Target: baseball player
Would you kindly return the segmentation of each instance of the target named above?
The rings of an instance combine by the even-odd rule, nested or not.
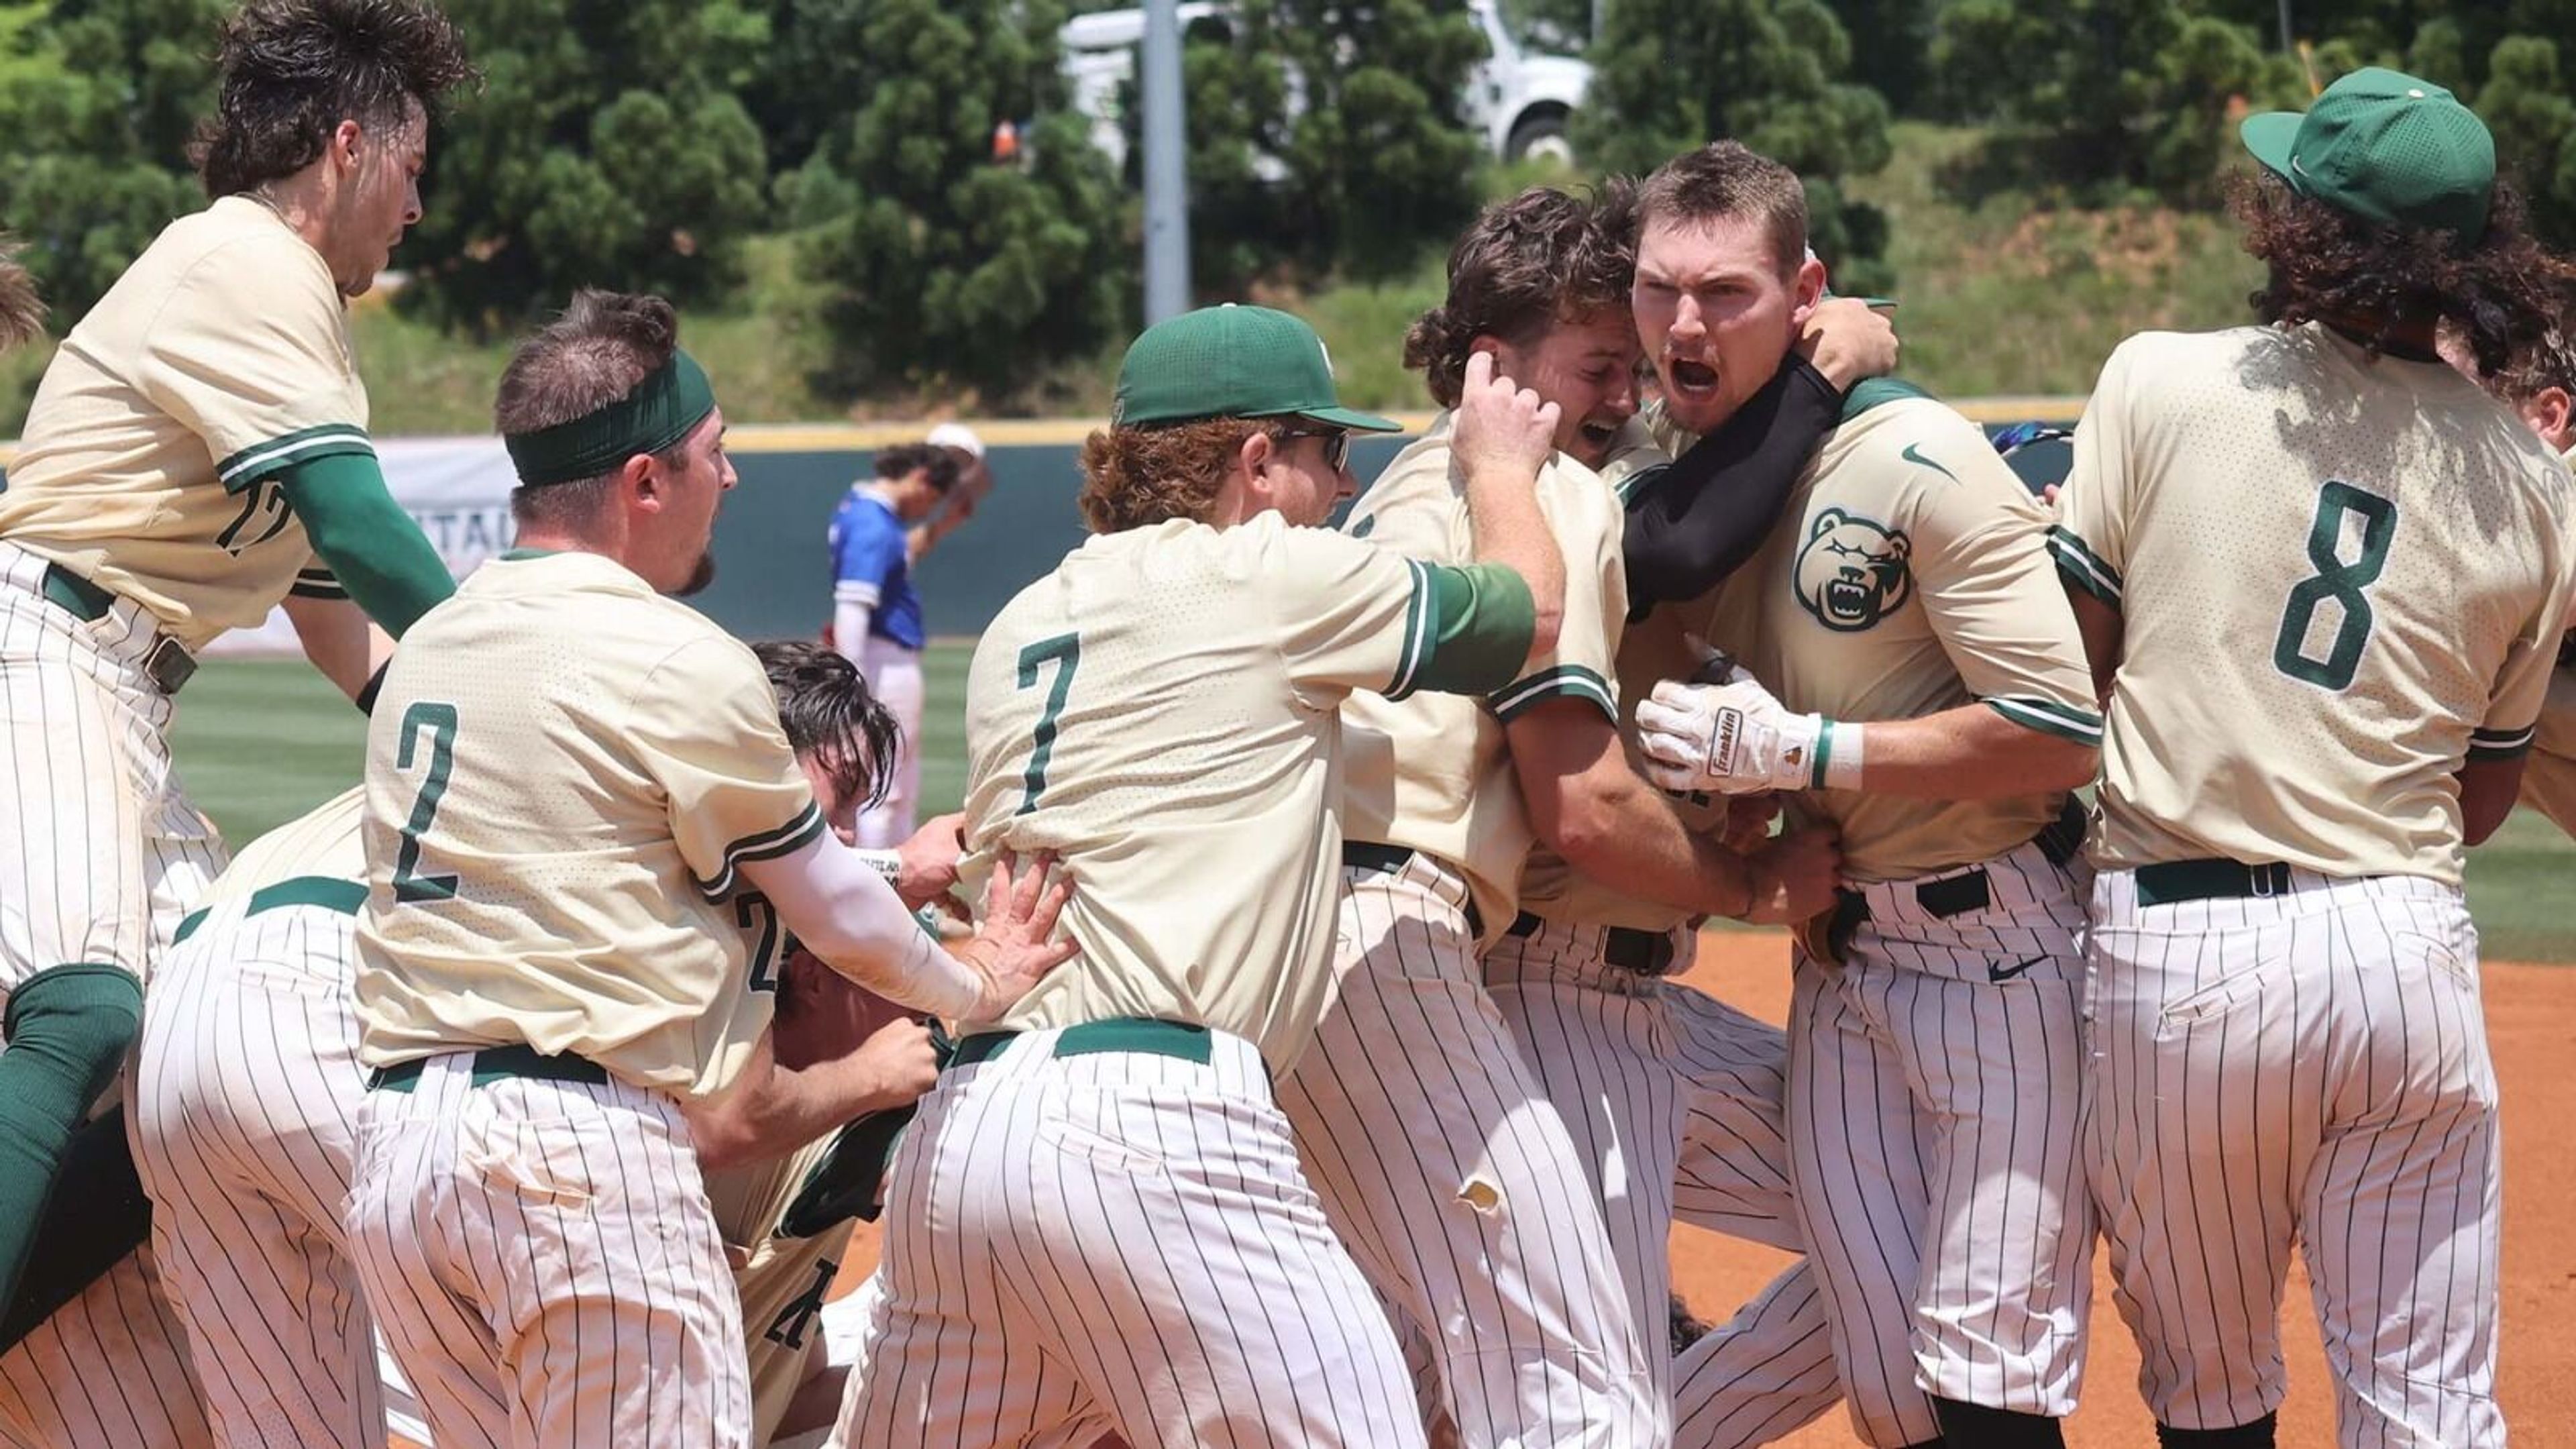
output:
[[[174,694],[195,669],[194,652],[226,628],[257,623],[283,599],[312,660],[354,698],[395,635],[451,586],[435,553],[387,493],[365,430],[367,402],[349,347],[344,302],[364,291],[419,208],[429,103],[472,73],[454,29],[427,3],[262,0],[231,18],[221,39],[221,106],[206,132],[200,172],[214,204],[169,226],[65,338],[38,388],[0,506],[0,749],[19,765],[0,786],[0,1031],[0,1295],[30,1321],[43,1306],[20,1299],[31,1244],[75,1131],[134,1041],[150,957],[221,863],[221,844],[176,783],[166,741]],[[59,1301],[143,1239],[142,1198],[81,1181],[61,1188],[80,1209],[49,1243],[44,1292]],[[103,1404],[107,1434],[129,1432],[125,1405]],[[79,1160],[123,1176],[122,1154],[86,1153]]]
[[[923,441],[948,453],[958,470],[955,485],[946,492],[935,514],[910,530],[908,537],[910,558],[917,562],[972,517],[990,493],[994,482],[983,439],[971,426],[950,420],[934,426]]]
[[[904,744],[882,797],[860,816],[859,843],[867,847],[891,847],[911,837],[921,770],[916,746],[925,698],[920,656],[926,639],[920,601],[911,578],[911,531],[929,517],[957,482],[960,467],[945,447],[922,442],[885,449],[874,460],[875,481],[854,484],[834,515],[827,535],[834,562],[832,644],[862,669],[873,695],[895,715]]]
[[[2141,1389],[2169,1443],[2268,1447],[2284,1389],[2277,1316],[2293,1242],[2312,1275],[2342,1444],[2478,1448],[2506,1442],[2494,1391],[2499,1184],[2495,1078],[2482,1024],[2476,934],[2460,892],[2462,855],[2508,814],[2567,619],[2576,510],[2565,465],[2505,408],[2435,355],[2436,328],[2458,328],[2481,373],[2502,367],[2546,325],[2549,270],[2477,116],[2430,81],[2371,67],[2338,79],[2306,113],[2248,117],[2242,139],[2262,168],[2235,192],[2248,250],[2269,267],[2255,328],[2131,337],[2109,359],[2082,422],[2053,540],[2109,710],[2095,826],[2086,1149],[2122,1310],[2142,1348]]]
[[[354,788],[244,848],[182,925],[147,1001],[134,1110],[136,1159],[155,1202],[154,1248],[203,1375],[217,1443],[382,1446],[386,1431],[371,1330],[339,1214],[350,1180],[355,1121],[365,1088],[352,990],[356,914],[365,894],[361,792]],[[803,1375],[808,1334],[794,1311],[832,1269],[848,1227],[792,1242],[772,1239],[781,1210],[827,1138],[795,1153],[713,1171],[756,1150],[750,1140],[697,1145],[742,1300],[756,1406],[754,1443],[767,1443]],[[813,645],[757,645],[778,701],[782,724],[826,819],[846,839],[890,751],[891,727],[847,662]],[[824,1070],[806,1089],[832,1091],[851,1115],[910,1100],[929,1085],[927,1033],[909,1020],[856,1033],[832,1031],[834,975],[800,952],[787,967],[774,1037],[782,1070]],[[898,886],[908,900],[928,900],[946,879],[933,860]]]
[[[1454,695],[1354,696],[1345,704],[1344,871],[1334,964],[1341,992],[1279,1096],[1329,1216],[1375,1286],[1433,1341],[1443,1405],[1466,1445],[1663,1443],[1668,1440],[1666,1214],[1648,1242],[1622,1242],[1606,1226],[1592,1172],[1484,987],[1475,955],[1513,920],[1521,870],[1538,828],[1551,843],[1579,841],[1596,867],[1690,911],[1796,918],[1829,903],[1834,859],[1826,837],[1803,837],[1751,860],[1688,830],[1668,800],[1630,772],[1618,748],[1608,680],[1625,609],[1619,495],[1592,470],[1609,463],[1635,410],[1636,341],[1626,311],[1628,239],[1595,205],[1547,187],[1488,208],[1451,251],[1448,299],[1413,325],[1406,360],[1426,370],[1434,399],[1456,406],[1471,358],[1482,354],[1558,408],[1554,453],[1540,473],[1538,499],[1568,566],[1564,617],[1555,648],[1485,701]],[[1449,413],[1389,465],[1345,524],[1346,532],[1419,560],[1464,561],[1474,536],[1454,474]],[[1677,1122],[1625,1144],[1643,1172],[1671,1166]],[[1546,813],[1534,822],[1514,775],[1544,777]],[[1671,1104],[1671,1067],[1658,1055],[1637,1069]],[[1641,1249],[1656,1269],[1631,1267]]]
[[[1086,441],[1082,506],[1096,536],[1005,607],[982,636],[968,680],[968,874],[998,850],[1058,852],[1078,889],[1064,921],[1084,956],[1005,1016],[977,1016],[894,1159],[866,1350],[835,1443],[916,1444],[928,1423],[950,1444],[1084,1443],[1110,1429],[1138,1448],[1203,1443],[1422,1446],[1425,1434],[1387,1318],[1309,1188],[1270,1080],[1296,1066],[1331,998],[1345,732],[1338,709],[1354,691],[1482,693],[1505,684],[1552,647],[1564,572],[1532,493],[1557,415],[1480,364],[1467,378],[1455,443],[1480,563],[1427,563],[1315,528],[1348,492],[1349,433],[1395,426],[1338,405],[1324,347],[1302,321],[1267,308],[1217,306],[1157,324],[1129,348],[1110,427]]]
[[[1788,1132],[1795,1205],[1821,1287],[1856,1428],[1870,1445],[2057,1445],[2079,1374],[2092,1224],[2076,1147],[2083,868],[2067,791],[2091,778],[2100,730],[2080,645],[2041,546],[2048,517],[1972,424],[1908,388],[1858,388],[1758,555],[1701,604],[1660,611],[1639,627],[1675,677],[1691,668],[1688,633],[1726,649],[1763,684],[1659,685],[1638,710],[1641,746],[1665,787],[1733,793],[1789,791],[1792,816],[1837,824],[1849,886],[1825,930],[1801,940],[1789,1033]],[[1642,189],[1634,310],[1666,391],[1658,426],[1675,442],[1715,425],[1775,371],[1823,279],[1803,254],[1804,196],[1795,174],[1730,142],[1668,162]]]
[[[370,881],[357,927],[359,1060],[370,1069],[344,1222],[365,1294],[438,1439],[447,1443],[747,1445],[753,1424],[740,1311],[700,1176],[699,1140],[801,1146],[837,1124],[843,1104],[780,1077],[768,1039],[779,954],[789,931],[822,961],[901,1004],[957,1016],[997,1014],[1071,951],[1046,941],[1062,894],[1042,896],[1043,867],[997,870],[983,930],[953,958],[927,937],[876,870],[827,831],[754,654],[669,595],[705,585],[714,514],[735,477],[722,449],[723,418],[705,374],[676,344],[677,318],[661,299],[586,292],[513,355],[494,407],[521,483],[512,498],[520,542],[423,619],[388,673],[370,731],[363,826]]]

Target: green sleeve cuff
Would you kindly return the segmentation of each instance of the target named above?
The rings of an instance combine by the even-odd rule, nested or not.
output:
[[[2123,583],[2120,573],[2098,557],[2074,533],[2053,523],[2047,530],[2046,542],[2062,576],[2077,587],[2114,609],[2122,607]]]
[[[1388,698],[1402,698],[1417,690],[1483,695],[1508,686],[1526,658],[1535,630],[1535,605],[1526,583],[1516,572],[1498,565],[1477,564],[1462,566],[1417,566],[1415,619],[1420,627],[1408,631],[1407,653]]]
[[[227,494],[237,494],[257,481],[289,470],[300,464],[326,457],[364,455],[371,463],[375,457],[371,441],[364,429],[354,424],[334,423],[303,429],[243,449],[217,462],[217,477]]]
[[[455,591],[445,566],[411,518],[392,500],[374,454],[343,452],[306,459],[283,469],[280,484],[291,508],[304,525],[312,547],[342,589],[373,620],[398,639],[420,615]]]
[[[2102,717],[2097,713],[2043,698],[2028,696],[1999,696],[1983,700],[1987,706],[2015,724],[2090,747],[2099,748],[2103,742],[2104,727]]]

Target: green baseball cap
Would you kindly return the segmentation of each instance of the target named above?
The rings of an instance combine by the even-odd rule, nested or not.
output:
[[[2385,68],[2367,67],[2341,77],[2323,91],[2308,111],[2260,113],[2245,118],[2240,133],[2249,153],[2298,193],[2360,217],[2392,226],[2451,232],[2466,246],[2485,233],[2496,167],[2493,139],[2484,123],[2449,91],[2428,81]]]
[[[1342,407],[1337,398],[1329,357],[1319,336],[1302,319],[1265,307],[1225,304],[1184,313],[1149,328],[1128,348],[1120,370],[1112,413],[1114,426],[1145,426],[1225,416],[1252,418],[1294,416],[1356,431],[1399,432],[1400,423]]]

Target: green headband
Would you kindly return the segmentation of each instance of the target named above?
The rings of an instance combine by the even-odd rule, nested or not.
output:
[[[504,443],[523,487],[565,483],[598,477],[620,468],[630,456],[659,452],[685,438],[717,405],[706,374],[686,352],[675,350],[671,359],[623,397],[581,417],[531,432],[505,435]]]

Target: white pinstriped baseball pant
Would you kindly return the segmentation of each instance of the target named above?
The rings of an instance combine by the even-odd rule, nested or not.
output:
[[[2337,1399],[2338,1439],[2348,1449],[2493,1449],[2506,1441],[2496,1394],[2501,1155],[2497,1090],[2480,1001],[2477,936],[2459,889],[2424,877],[2337,880],[2290,870],[2285,894],[2140,904],[2135,872],[2111,871],[2094,885],[2086,1143],[2121,1311],[2141,1346],[2140,1390],[2159,1422],[2194,1430],[2250,1423],[2278,1407],[2286,1390],[2277,1322],[2293,1243],[2307,1264]]]

